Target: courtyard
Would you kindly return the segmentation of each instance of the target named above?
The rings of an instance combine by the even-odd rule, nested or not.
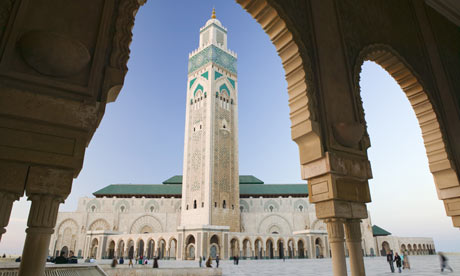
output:
[[[271,275],[298,275],[313,276],[332,275],[332,259],[286,259],[284,263],[283,260],[274,259],[272,260],[240,260],[239,265],[233,265],[233,261],[221,261],[220,266],[223,270],[223,275],[228,276]],[[402,274],[422,276],[441,275],[438,255],[431,255],[427,256],[410,256],[411,271],[404,270]],[[385,257],[364,257],[366,272],[366,276],[395,275],[390,272],[389,264],[386,261]],[[183,267],[198,267],[198,261],[174,261],[160,260],[158,265],[162,268]],[[460,255],[447,255],[450,266],[454,269],[454,273],[444,272],[443,274],[457,275],[460,270]],[[103,264],[110,263],[110,259],[97,262]],[[348,275],[351,275],[350,271],[348,266]],[[212,265],[215,266],[215,261]]]

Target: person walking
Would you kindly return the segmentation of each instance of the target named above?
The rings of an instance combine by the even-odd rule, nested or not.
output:
[[[441,252],[438,252],[439,257],[440,255],[441,268],[441,272],[445,271],[443,270],[445,269],[449,269],[452,273],[453,271],[453,269],[449,266],[447,257]]]
[[[199,256],[199,267],[202,267],[202,258],[203,257]]]
[[[217,254],[216,259],[216,266],[218,269],[219,265],[219,257]]]
[[[128,267],[133,267],[133,262],[131,257],[129,260]]]
[[[116,258],[113,258],[111,265],[112,268],[115,268],[116,267],[118,263]]]
[[[236,265],[239,265],[239,257],[237,254],[236,259]]]
[[[387,262],[389,263],[392,274],[393,273],[395,272],[394,266],[393,261],[394,263],[393,255],[391,251],[390,250],[387,254]]]
[[[409,258],[406,250],[403,254],[403,269],[410,269],[410,265]]]
[[[155,256],[153,260],[153,268],[159,268],[158,263],[158,258]]]
[[[401,267],[401,258],[397,252],[395,254],[394,260],[396,263],[397,269],[398,267],[398,272],[400,273],[402,272]]]

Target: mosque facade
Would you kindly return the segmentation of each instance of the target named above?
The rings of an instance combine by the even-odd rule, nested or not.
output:
[[[272,258],[326,258],[331,256],[325,223],[316,218],[315,206],[308,201],[308,186],[304,184],[266,184],[255,176],[238,174],[238,102],[237,55],[227,48],[227,30],[215,16],[215,12],[200,31],[199,47],[189,55],[185,130],[183,175],[174,176],[160,184],[143,185],[129,184],[110,185],[93,193],[94,197],[80,197],[76,212],[59,212],[55,230],[50,243],[50,255],[72,252],[79,257],[110,258],[118,257],[133,258],[139,257],[193,260],[201,256],[209,256],[227,259],[234,257],[257,259]],[[363,254],[367,256],[381,255],[390,250],[406,250],[411,254],[434,254],[434,241],[430,238],[399,238],[371,224],[370,216],[361,223]]]

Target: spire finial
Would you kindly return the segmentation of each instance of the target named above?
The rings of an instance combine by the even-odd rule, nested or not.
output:
[[[213,6],[212,14],[211,18],[214,19],[216,18],[215,8]]]

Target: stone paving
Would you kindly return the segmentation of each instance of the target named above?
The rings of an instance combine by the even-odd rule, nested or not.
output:
[[[233,265],[233,261],[221,261],[220,266],[223,270],[223,275],[227,276],[266,275],[292,275],[319,276],[332,275],[331,259],[314,259],[292,260],[286,259],[286,261],[278,260],[241,260],[238,266]],[[438,255],[432,256],[410,256],[410,260],[412,269],[409,271],[403,270],[402,274],[422,276],[441,275],[460,275],[460,255],[447,255],[450,266],[454,269],[454,273],[447,272],[441,273]],[[375,258],[365,257],[366,276],[396,275],[390,272],[389,266],[384,257],[373,257]],[[198,266],[198,261],[165,261],[159,260],[160,267],[194,267]]]

